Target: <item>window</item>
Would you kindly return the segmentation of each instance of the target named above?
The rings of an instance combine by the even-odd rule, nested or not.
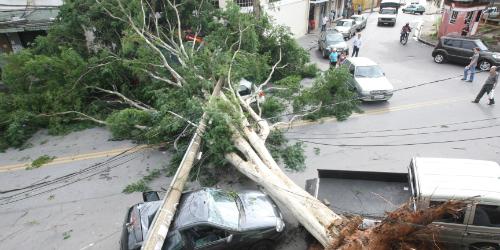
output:
[[[361,66],[356,68],[355,73],[355,77],[366,78],[364,77],[373,78],[383,77],[384,75],[383,71],[382,70],[379,66],[375,65],[373,66]]]
[[[473,225],[480,226],[492,227],[496,227],[500,228],[500,206],[488,205],[476,205],[476,208],[474,216]]]
[[[253,5],[253,0],[235,0],[235,3],[240,7],[252,7]]]
[[[456,21],[458,15],[458,11],[452,11],[449,21],[449,23],[454,24]]]
[[[207,245],[209,245],[226,237],[227,237],[226,233],[224,230],[216,228],[209,226],[196,226],[192,228],[187,230],[187,233],[191,239],[194,244],[195,248],[202,248]]]
[[[462,41],[462,46],[460,46],[464,49],[471,50],[476,47],[475,43],[471,41]]]
[[[461,45],[461,41],[459,40],[446,39],[444,40],[444,44],[445,46],[456,47],[460,47]]]
[[[465,209],[463,210],[458,212],[456,215],[452,214],[446,214],[443,216],[444,217],[435,221],[437,222],[448,223],[463,224],[465,215]],[[440,205],[444,203],[445,202],[439,201],[430,201],[430,203],[429,207],[435,207]]]
[[[479,22],[482,14],[482,10],[479,10],[477,13],[477,14],[475,18],[475,22]]]
[[[175,233],[167,238],[164,242],[163,247],[162,245],[162,250],[180,250],[184,249],[184,243],[182,238],[179,232],[175,232]]]

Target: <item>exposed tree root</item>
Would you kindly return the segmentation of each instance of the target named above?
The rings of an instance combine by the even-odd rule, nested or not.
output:
[[[448,214],[455,216],[465,207],[465,201],[448,201],[438,206],[414,211],[409,203],[402,206],[396,210],[387,214],[386,218],[374,227],[364,230],[357,229],[362,221],[360,217],[351,218],[347,224],[343,225],[339,236],[331,245],[328,249],[355,250],[383,250],[396,249],[400,250],[411,249],[442,249],[435,240],[436,236],[439,232],[439,228],[431,225],[432,222]],[[320,244],[316,243],[311,245],[308,249],[313,250],[325,249]]]

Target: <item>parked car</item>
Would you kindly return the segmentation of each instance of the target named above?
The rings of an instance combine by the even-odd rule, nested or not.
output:
[[[423,209],[438,205],[449,200],[468,200],[472,202],[462,210],[455,213],[448,214],[432,223],[441,230],[426,236],[432,245],[436,242],[444,244],[448,249],[487,250],[496,250],[500,248],[500,176],[500,165],[496,162],[477,160],[416,157],[412,159],[405,173],[397,172],[372,172],[366,171],[318,169],[318,178],[306,181],[306,190],[320,200],[326,200],[335,205],[336,210],[351,215],[365,215],[364,225],[377,223],[386,216],[386,212],[392,211],[397,207],[410,201],[412,210]],[[371,204],[367,206],[360,206],[360,204]]]
[[[393,86],[385,76],[385,74],[378,64],[367,58],[361,57],[351,57],[346,60],[343,66],[347,67],[352,76],[353,76],[349,83],[350,87],[354,89],[358,94],[361,100],[366,101],[384,101],[390,99],[393,95]]]
[[[204,188],[200,190],[182,193],[181,199],[164,243],[162,250],[223,249],[272,249],[274,242],[280,238],[285,226],[280,210],[270,197],[259,191],[244,191],[235,193],[213,188]],[[147,232],[162,202],[156,192],[145,192],[143,196],[144,202],[130,207],[125,218],[120,242],[121,250],[139,250],[147,236]]]
[[[377,25],[379,26],[382,24],[388,25],[395,26],[397,17],[397,10],[394,8],[383,8],[385,9],[381,9],[378,16],[378,20]]]
[[[337,52],[346,52],[346,54],[349,54],[349,47],[345,41],[344,42],[344,38],[342,34],[336,31],[332,30],[328,30],[328,31],[321,32],[319,37],[318,44],[318,48],[322,53],[322,55],[325,59],[331,53],[332,49],[336,49]]]
[[[496,51],[491,51],[479,38],[467,37],[442,36],[439,40],[437,46],[433,49],[432,55],[436,63],[443,63],[447,61],[462,64],[468,64],[473,54],[473,48],[478,47],[480,50],[478,64],[478,68],[481,70],[489,70],[492,65],[499,66],[500,64],[500,53]]]
[[[419,4],[412,4],[402,9],[403,13],[418,14],[424,15],[423,14],[425,11],[425,7]]]
[[[359,31],[365,28],[366,28],[367,22],[367,18],[363,15],[352,15],[351,18],[355,20],[356,27],[357,31]]]
[[[343,35],[345,40],[347,40],[354,36],[356,32],[356,29],[355,20],[351,19],[341,19],[336,22],[336,25],[334,29]]]
[[[255,84],[243,78],[242,78],[239,83],[238,92],[242,98],[243,100],[247,101],[248,104],[251,104],[257,102],[261,105],[265,100],[265,95],[264,91],[260,91],[259,93],[255,94],[256,88]]]

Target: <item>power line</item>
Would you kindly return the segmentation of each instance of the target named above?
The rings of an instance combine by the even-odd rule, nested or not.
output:
[[[328,146],[341,147],[391,147],[408,146],[423,145],[436,144],[440,144],[458,142],[472,141],[488,139],[496,138],[500,138],[500,134],[495,136],[491,136],[474,138],[464,139],[451,140],[439,141],[419,142],[415,143],[411,143],[391,144],[334,144],[318,142],[315,142],[307,140],[302,140],[298,139],[297,142],[298,141],[311,144]]]
[[[389,132],[400,131],[417,130],[422,129],[435,128],[449,126],[465,124],[480,122],[487,121],[495,120],[500,118],[498,115],[497,117],[495,117],[483,119],[464,121],[457,122],[451,123],[446,123],[427,126],[414,127],[404,128],[391,129],[375,130],[368,130],[355,132],[333,133],[308,133],[292,131],[288,131],[285,133],[292,134],[316,135],[344,135],[357,134],[374,133]]]
[[[449,130],[434,131],[428,132],[412,133],[400,134],[378,135],[372,135],[356,136],[334,137],[319,137],[321,138],[313,137],[303,137],[287,138],[290,139],[296,139],[294,140],[303,139],[351,139],[372,138],[377,138],[396,137],[409,136],[418,135],[422,135],[437,134],[454,132],[463,131],[468,131],[487,128],[496,127],[500,126],[500,124],[495,124],[493,125],[484,126],[478,127],[468,128]]]
[[[392,93],[401,91],[415,88],[431,84],[445,81],[460,77],[463,77],[463,75],[456,75],[449,77],[440,79],[422,83],[409,86],[393,90]],[[292,115],[304,114],[316,110],[314,109],[307,109],[309,110],[304,110],[293,112],[283,114],[270,117],[266,117],[266,119],[278,118],[287,116]],[[360,97],[355,97],[357,98],[350,99],[343,101],[333,103],[324,105],[322,105],[322,109],[324,107],[336,106],[337,105],[349,103],[356,101],[360,101],[364,98]],[[486,71],[482,70],[475,72],[478,74]]]

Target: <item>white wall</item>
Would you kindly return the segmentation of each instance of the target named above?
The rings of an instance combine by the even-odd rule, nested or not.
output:
[[[264,9],[269,15],[273,19],[274,23],[282,25],[289,27],[291,31],[295,37],[299,37],[307,34],[308,24],[309,0],[282,0],[277,2],[271,3],[269,5],[263,4]]]

